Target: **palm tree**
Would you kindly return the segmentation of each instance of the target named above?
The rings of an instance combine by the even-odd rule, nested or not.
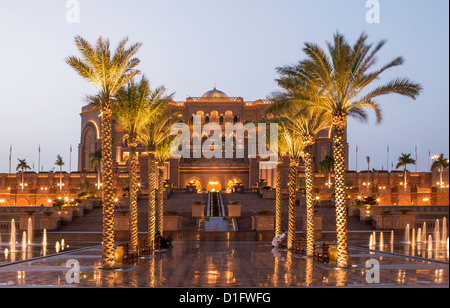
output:
[[[304,108],[296,113],[288,112],[285,116],[289,121],[296,135],[300,137],[304,147],[303,151],[304,155],[306,184],[306,199],[307,221],[307,256],[312,257],[314,253],[314,246],[315,242],[314,233],[314,204],[315,200],[314,191],[314,182],[315,176],[313,154],[313,146],[316,141],[316,137],[318,133],[325,129],[329,129],[331,125],[331,117],[327,112],[316,108]]]
[[[280,128],[283,141],[286,145],[287,153],[290,159],[289,171],[288,188],[289,192],[288,223],[288,228],[287,245],[288,249],[292,249],[294,244],[296,227],[296,211],[295,207],[296,197],[296,193],[297,177],[299,164],[299,160],[303,150],[304,146],[303,141],[301,137],[296,130],[292,128],[292,123],[288,122],[281,122],[281,128]]]
[[[283,103],[279,104],[278,108],[285,108],[294,105],[306,105],[319,107],[327,111],[332,116],[333,140],[333,151],[335,162],[336,212],[337,248],[337,267],[348,267],[349,263],[347,228],[347,209],[345,203],[345,147],[347,122],[348,116],[364,121],[368,118],[366,109],[371,109],[376,113],[377,123],[382,119],[380,107],[374,99],[388,94],[395,93],[415,99],[421,91],[422,87],[406,78],[398,78],[370,90],[366,89],[381,77],[383,73],[392,68],[402,65],[404,61],[402,57],[398,57],[380,68],[371,71],[376,62],[375,58],[380,49],[385,45],[385,40],[375,45],[367,43],[367,35],[363,33],[352,47],[340,33],[335,33],[333,43],[327,43],[329,56],[324,49],[313,43],[305,43],[304,52],[308,55],[306,59],[294,65],[277,68],[277,72],[281,75],[276,81],[282,88],[286,89],[280,98]],[[310,89],[316,89],[315,93]]]
[[[32,168],[26,163],[26,159],[18,159],[19,163],[16,168],[16,171],[21,170],[21,183],[22,191],[24,188],[24,172],[25,170],[29,170]]]
[[[114,116],[120,126],[126,133],[124,137],[128,142],[129,152],[129,187],[130,209],[130,240],[132,249],[137,251],[138,245],[138,222],[137,199],[139,187],[138,166],[139,161],[136,151],[138,144],[138,136],[144,128],[152,114],[148,109],[148,100],[150,96],[150,86],[148,81],[144,75],[138,84],[132,81],[125,87],[118,92],[117,97],[118,103],[114,110]]]
[[[169,135],[169,136],[157,145],[156,152],[156,158],[158,170],[158,220],[157,218],[158,231],[162,237],[163,235],[163,219],[164,197],[164,189],[163,185],[164,181],[164,162],[171,158],[171,144],[177,136],[173,135]]]
[[[319,170],[322,174],[323,173],[327,174],[327,181],[326,185],[329,186],[331,186],[332,185],[331,180],[331,173],[334,172],[334,162],[333,151],[331,150],[329,154],[325,155],[324,159],[319,163]]]
[[[55,162],[55,165],[60,167],[60,184],[59,182],[60,191],[62,191],[62,185],[63,187],[62,178],[62,165],[63,167],[65,163],[64,162],[62,157],[61,157],[58,153],[57,158]]]
[[[136,68],[140,61],[134,57],[141,45],[140,43],[131,45],[128,49],[126,46],[128,39],[126,38],[121,41],[113,54],[110,52],[110,44],[108,39],[99,38],[94,46],[81,37],[76,35],[75,43],[78,50],[81,54],[81,58],[73,56],[66,58],[66,63],[72,67],[78,74],[96,88],[100,111],[102,134],[102,169],[103,191],[103,232],[102,265],[103,269],[113,269],[115,264],[114,245],[114,214],[113,175],[112,146],[112,114],[113,108],[116,103],[116,93],[133,78],[139,72]]]
[[[396,169],[398,169],[402,167],[404,167],[404,187],[406,190],[407,186],[406,175],[407,169],[407,165],[416,163],[414,159],[412,157],[411,159],[411,154],[406,154],[402,153],[398,160],[396,167]]]
[[[90,165],[92,169],[97,170],[97,183],[96,185],[98,190],[102,189],[101,188],[101,168],[102,154],[102,150],[100,149],[97,150],[89,154],[90,161]]]
[[[444,169],[449,167],[449,160],[448,158],[444,158],[444,154],[440,154],[433,162],[431,166],[431,171],[432,171],[437,168],[440,170],[440,186],[442,189],[444,185],[443,180],[443,173]]]
[[[148,221],[148,241],[150,246],[150,250],[153,251],[154,247],[156,227],[156,204],[155,200],[156,196],[156,153],[158,145],[170,135],[170,126],[168,125],[175,113],[173,109],[169,107],[168,103],[172,100],[173,94],[169,95],[166,95],[166,88],[160,87],[152,91],[151,92],[148,102],[148,112],[152,113],[152,116],[141,133],[138,138],[139,142],[143,144],[147,147],[148,157],[148,182],[149,198]]]
[[[92,184],[86,178],[86,180],[78,185],[80,192],[78,195],[78,198],[83,198],[83,199],[91,196],[95,196],[96,191],[96,187]]]

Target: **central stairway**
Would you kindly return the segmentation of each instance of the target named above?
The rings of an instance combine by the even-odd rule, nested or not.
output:
[[[208,199],[207,218],[200,219],[199,226],[199,231],[210,232],[230,232],[235,231],[233,220],[224,218],[224,210],[223,201],[220,192],[213,192],[209,194]]]

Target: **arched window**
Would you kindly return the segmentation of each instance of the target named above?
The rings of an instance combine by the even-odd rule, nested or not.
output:
[[[207,116],[205,118],[205,124],[208,124],[210,122],[210,118],[211,117]]]
[[[219,120],[219,124],[222,125],[224,124],[224,117],[222,116],[220,116]]]
[[[238,123],[239,119],[237,115],[235,116],[234,117],[233,122],[234,124]]]

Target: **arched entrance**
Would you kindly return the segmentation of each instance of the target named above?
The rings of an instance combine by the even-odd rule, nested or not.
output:
[[[220,180],[216,178],[210,178],[212,179],[208,180],[207,189],[208,192],[220,192],[222,190],[222,186]]]
[[[195,186],[198,193],[199,192],[202,190],[202,186],[200,181],[196,178],[191,178],[193,179],[188,180],[186,186],[191,185]]]
[[[233,192],[234,188],[238,185],[242,185],[242,181],[238,178],[234,177],[228,181],[226,185],[226,189],[227,193],[229,193]]]

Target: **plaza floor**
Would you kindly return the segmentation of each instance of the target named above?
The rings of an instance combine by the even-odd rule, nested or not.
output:
[[[182,240],[174,242],[174,247],[167,250],[158,250],[152,255],[142,255],[134,265],[119,265],[116,270],[109,271],[101,270],[101,246],[89,247],[33,259],[0,265],[0,287],[187,287],[191,288],[230,287],[333,287],[337,286],[348,287],[449,287],[449,261],[433,260],[396,253],[373,251],[365,248],[350,246],[350,259],[351,267],[347,269],[337,269],[334,264],[324,264],[284,249],[274,249],[267,241],[189,241]],[[76,260],[80,267],[79,281],[73,281],[72,268],[68,260]],[[379,264],[379,281],[370,281],[377,276],[369,275]],[[371,264],[366,265],[369,259]]]

